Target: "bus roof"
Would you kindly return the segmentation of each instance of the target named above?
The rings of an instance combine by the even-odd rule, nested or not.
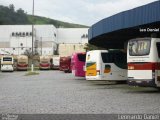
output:
[[[17,58],[28,58],[28,56],[24,55],[21,55],[17,56]]]
[[[13,59],[13,56],[11,55],[4,55],[1,57],[12,57]]]
[[[95,52],[100,52],[98,53],[104,52],[108,52],[108,50],[91,50],[93,51],[88,51],[88,53]]]

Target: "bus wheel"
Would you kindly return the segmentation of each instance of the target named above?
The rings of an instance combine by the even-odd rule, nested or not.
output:
[[[160,91],[160,87],[156,87],[158,88],[156,89]]]

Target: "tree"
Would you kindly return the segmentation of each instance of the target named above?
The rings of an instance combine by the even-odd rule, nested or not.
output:
[[[24,10],[20,8],[20,10],[19,8],[16,12],[16,16],[15,14],[16,18],[16,24],[28,24],[29,23],[27,15],[24,11]]]
[[[0,22],[1,20],[0,24],[7,25],[11,25],[22,24],[26,24],[30,23],[28,19],[27,15],[21,8],[16,11],[15,12],[15,8],[13,4],[11,4],[7,7],[0,5]]]
[[[19,8],[16,12],[18,13],[16,14],[25,15],[25,13],[23,9]]]
[[[13,4],[11,4],[10,3],[9,8],[11,12],[15,12],[15,8]]]
[[[33,56],[32,54],[32,50],[30,49],[26,49],[24,53],[24,55],[28,56],[29,58],[33,58],[34,56],[39,55],[39,53],[35,51],[33,51]]]

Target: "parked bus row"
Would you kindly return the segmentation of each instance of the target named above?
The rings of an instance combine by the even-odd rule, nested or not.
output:
[[[73,57],[61,57],[60,60],[60,70],[64,71],[65,72],[72,72],[73,75],[77,77],[85,77],[87,81],[88,80],[97,80],[118,81],[122,81],[127,80],[127,54],[122,51],[118,50],[110,50],[112,51],[104,50],[92,50],[94,51],[89,51],[86,53],[83,52],[75,53],[71,56]]]
[[[1,55],[0,60],[0,66],[2,73],[3,71],[7,71],[22,70],[27,70],[28,68],[28,57],[24,55],[17,56],[7,55]]]
[[[127,54],[122,51],[113,50],[109,51],[105,50],[97,50],[89,51],[85,54],[86,53],[74,53],[69,61],[68,68],[71,68],[71,70],[74,75],[75,76],[79,76],[86,77],[86,80],[93,80],[122,81],[127,80],[129,85],[138,86],[160,87],[160,38],[139,38],[135,39],[129,40],[127,48]]]
[[[126,54],[124,51],[118,50],[98,50],[88,51],[87,53],[83,52],[75,53],[71,56],[61,57],[53,57],[53,58],[46,56],[41,56],[39,62],[39,69],[58,69],[65,72],[66,73],[71,73],[71,71],[73,75],[77,77],[85,77],[87,81],[88,80],[97,80],[118,81],[122,81],[127,80],[129,85],[140,86],[160,87],[160,38],[139,38],[135,39],[129,40]],[[2,56],[1,59],[1,71],[13,71],[14,69],[14,60],[13,56]],[[17,70],[27,70],[28,64],[28,58],[24,56],[20,56],[18,57],[17,58]]]
[[[1,55],[0,58],[0,67],[2,72],[5,71],[13,71],[15,70],[20,71],[24,70],[22,71],[27,71],[29,67],[29,60],[28,56],[24,55],[15,56],[11,55]],[[56,56],[52,57],[46,56],[40,56],[39,59],[39,66],[38,66],[40,70],[58,69],[59,69],[59,61],[60,57]]]

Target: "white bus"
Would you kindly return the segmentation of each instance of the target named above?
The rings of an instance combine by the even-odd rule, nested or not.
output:
[[[123,81],[127,80],[127,56],[124,52],[115,50],[116,51],[110,51],[110,52],[106,50],[95,50],[87,52],[86,57],[86,63],[85,67],[86,73],[86,80],[99,80],[116,81]]]
[[[28,68],[28,56],[24,55],[19,55],[17,58],[17,70],[27,70]]]
[[[128,66],[128,85],[141,86],[160,87],[160,38],[136,38],[138,39],[133,39],[128,42],[127,60]]]
[[[5,55],[6,56],[2,56],[1,59],[1,71],[14,71],[14,60],[13,56],[9,56]]]
[[[40,56],[39,69],[42,70],[49,70],[50,68],[50,57],[48,56]]]
[[[59,69],[60,63],[60,57],[58,56],[53,56],[52,59],[51,65],[52,63],[51,68],[54,69]]]

